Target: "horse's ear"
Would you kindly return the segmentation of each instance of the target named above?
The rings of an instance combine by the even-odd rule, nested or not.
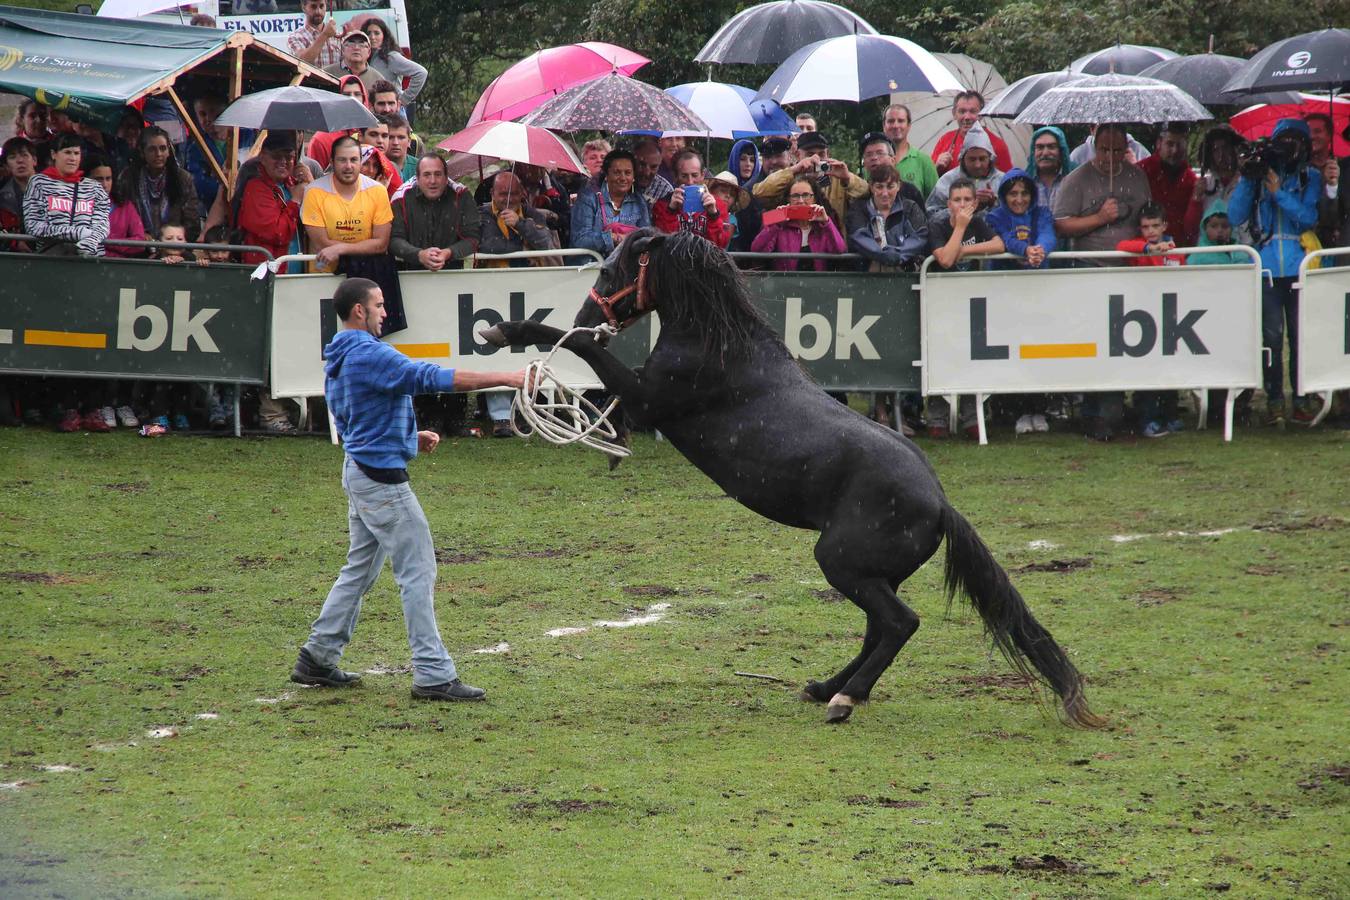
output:
[[[633,242],[632,252],[639,253],[650,252],[660,248],[662,244],[664,244],[668,237],[667,233],[658,232],[636,236]]]

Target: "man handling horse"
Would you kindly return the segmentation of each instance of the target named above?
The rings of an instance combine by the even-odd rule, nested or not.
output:
[[[526,372],[470,373],[411,360],[378,339],[386,315],[382,290],[371,280],[349,277],[334,293],[334,307],[343,327],[325,348],[325,396],[345,448],[342,483],[349,502],[350,545],[346,563],[331,590],[293,669],[291,681],[308,685],[345,688],[361,680],[359,675],[339,669],[341,654],[351,639],[364,595],[371,589],[388,556],[399,586],[412,657],[414,698],[434,700],[484,700],[486,691],[463,683],[439,635],[433,601],[437,565],[428,521],[409,485],[407,463],[420,452],[433,452],[440,439],[434,431],[417,431],[412,402],[413,394],[479,390],[494,387],[521,388]]]

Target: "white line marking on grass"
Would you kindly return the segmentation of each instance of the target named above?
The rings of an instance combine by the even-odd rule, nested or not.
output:
[[[41,771],[55,773],[66,773],[80,771],[77,767],[61,764],[51,764],[49,765],[40,765],[35,767]]]
[[[635,614],[620,620],[604,620],[592,622],[592,628],[627,628],[642,625],[654,624],[664,619],[671,608],[671,603],[658,603],[647,607],[643,614]],[[546,635],[552,637],[560,637],[584,633],[591,629],[587,627],[563,627],[547,631]]]
[[[1111,536],[1110,540],[1114,543],[1129,543],[1144,539],[1161,537],[1166,538],[1197,537],[1214,537],[1221,536],[1248,529],[1236,527],[1230,527],[1221,529],[1193,532],[1175,530],[1153,534],[1120,534]]]
[[[146,737],[153,738],[162,738],[177,737],[179,733],[178,729],[171,727],[163,727],[146,731]]]
[[[1027,547],[1031,550],[1040,550],[1047,551],[1059,549],[1060,545],[1048,540],[1033,540],[1028,543]]]
[[[472,651],[475,654],[503,654],[508,653],[511,649],[509,643],[505,642],[501,642],[491,647],[476,649]]]
[[[219,714],[212,712],[197,713],[194,718],[201,720],[214,720],[219,718]]]
[[[291,699],[294,695],[292,691],[287,691],[274,698],[267,698],[263,697],[255,698],[255,702],[261,704],[269,704],[273,705],[281,703]]]
[[[583,627],[563,627],[550,630],[545,633],[549,637],[560,637],[584,633],[590,629]]]
[[[20,788],[29,786],[33,783],[21,780],[20,781],[0,783],[0,791],[18,791]]]

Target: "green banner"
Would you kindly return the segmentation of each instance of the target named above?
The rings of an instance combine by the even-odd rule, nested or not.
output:
[[[158,262],[0,254],[0,283],[9,287],[0,294],[0,371],[81,376],[232,382],[262,384],[264,379],[271,294],[270,283],[250,280],[251,267],[175,265]]]
[[[80,121],[100,124],[107,131],[114,131],[128,99],[215,50],[230,37],[227,32],[65,14],[0,6],[0,90],[29,96]]]
[[[920,369],[914,364],[921,359],[918,276],[911,274],[746,272],[746,277],[758,307],[813,378],[825,389],[844,391],[918,391],[920,386]],[[634,367],[641,365],[656,340],[658,323],[653,320],[632,327],[610,345],[618,356]]]

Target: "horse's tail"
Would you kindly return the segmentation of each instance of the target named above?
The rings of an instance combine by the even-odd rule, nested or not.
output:
[[[1090,711],[1084,692],[1082,677],[1049,632],[1039,624],[1010,580],[968,521],[949,505],[945,505],[941,515],[941,524],[947,545],[944,579],[949,603],[958,592],[967,597],[980,615],[995,646],[1018,672],[1030,678],[1038,676],[1060,697],[1065,717],[1072,723],[1084,727],[1102,727],[1106,720]]]

